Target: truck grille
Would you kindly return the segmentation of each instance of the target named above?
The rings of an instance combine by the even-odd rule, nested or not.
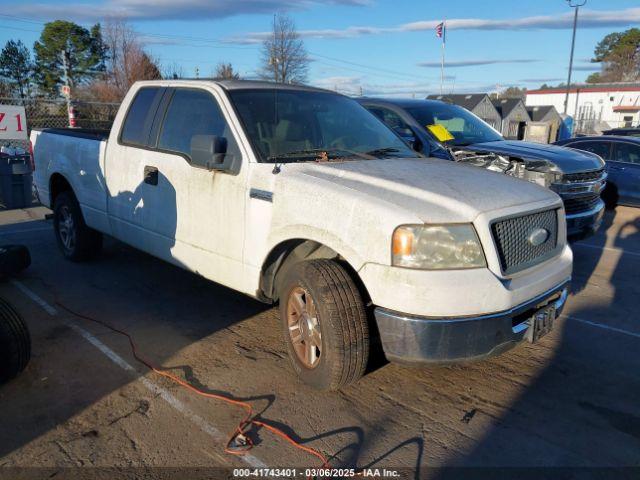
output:
[[[555,209],[541,212],[497,221],[492,224],[491,228],[502,270],[506,274],[514,273],[537,264],[552,256],[557,246],[557,213]],[[545,229],[548,233],[547,238],[537,246],[535,241],[531,241],[531,236],[537,229]]]
[[[592,194],[594,195],[576,197],[572,198],[563,198],[566,214],[569,215],[576,214],[584,212],[591,210],[596,207],[600,200],[600,196],[596,194]]]
[[[563,174],[562,179],[563,183],[574,183],[591,182],[599,180],[603,177],[604,169],[599,170],[590,172],[581,172],[569,174]]]

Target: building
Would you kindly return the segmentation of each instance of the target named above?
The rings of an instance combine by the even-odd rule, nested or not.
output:
[[[427,99],[438,100],[454,104],[462,107],[470,111],[497,130],[500,130],[501,123],[501,119],[500,115],[492,103],[488,95],[484,93],[478,94],[460,94],[438,95],[429,95]]]
[[[501,126],[499,130],[506,139],[521,140],[525,138],[526,129],[530,119],[523,101],[519,98],[505,98],[503,99],[496,99],[492,102],[501,117]]]
[[[610,128],[634,126],[640,124],[640,83],[611,83],[607,84],[573,84],[569,90],[569,97],[567,114],[574,118],[574,133],[597,133]],[[553,105],[560,113],[564,112],[565,88],[554,88],[550,89],[532,90],[527,91],[526,100],[527,107],[547,105]]]
[[[525,138],[527,140],[542,143],[552,143],[558,140],[558,133],[562,122],[562,118],[559,113],[553,105],[541,105],[535,106],[527,107],[527,112],[531,120],[527,127]]]

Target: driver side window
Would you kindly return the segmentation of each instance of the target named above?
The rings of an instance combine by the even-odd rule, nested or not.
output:
[[[197,135],[212,135],[227,138],[227,156],[239,156],[240,154],[237,144],[217,102],[213,96],[204,90],[182,88],[176,90],[167,109],[158,141],[158,149],[179,153],[190,159],[191,153],[191,142],[193,137]]]

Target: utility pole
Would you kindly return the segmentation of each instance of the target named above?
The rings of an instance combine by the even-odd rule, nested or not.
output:
[[[575,4],[573,0],[566,0],[569,6],[574,9],[574,15],[573,28],[569,67],[568,74],[564,104],[564,113],[566,116],[568,109],[568,104],[571,85],[571,81],[573,60],[574,54],[576,33],[578,16],[580,7],[586,4],[587,0],[578,1]]]
[[[62,63],[64,75],[64,80],[63,95],[65,96],[66,100],[68,116],[68,126],[75,129],[76,125],[75,112],[72,105],[71,94],[71,87],[69,79],[69,63],[68,54],[66,50],[61,51],[62,59]]]

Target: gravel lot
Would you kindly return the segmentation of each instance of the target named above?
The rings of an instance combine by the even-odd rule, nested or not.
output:
[[[173,476],[178,472],[214,472],[208,468],[262,466],[299,468],[317,466],[318,461],[263,430],[257,432],[257,444],[248,457],[235,457],[224,453],[225,440],[243,414],[230,406],[195,396],[150,372],[132,358],[126,339],[56,307],[56,299],[80,313],[105,320],[132,333],[144,354],[200,387],[251,401],[263,417],[290,432],[293,437],[331,456],[333,466],[401,469],[408,477],[441,478],[471,470],[444,467],[572,467],[572,471],[595,476],[594,467],[637,467],[615,471],[617,479],[640,472],[640,209],[620,207],[607,215],[600,234],[575,245],[574,291],[554,331],[534,346],[523,345],[500,357],[476,364],[425,368],[380,365],[357,384],[337,393],[320,393],[307,388],[293,377],[280,335],[276,310],[111,240],[99,260],[84,264],[69,263],[59,255],[45,208],[0,212],[0,243],[24,243],[30,247],[34,265],[15,282],[0,283],[0,295],[14,304],[31,326],[34,356],[24,375],[0,388],[0,471],[0,477],[83,474],[90,477],[110,471],[88,467],[117,467],[118,476],[137,476],[142,471],[129,467],[169,467],[188,470],[152,469],[148,476]],[[567,470],[536,470],[536,478],[551,472],[555,478],[576,478]],[[16,470],[10,467],[44,467],[51,470]]]

